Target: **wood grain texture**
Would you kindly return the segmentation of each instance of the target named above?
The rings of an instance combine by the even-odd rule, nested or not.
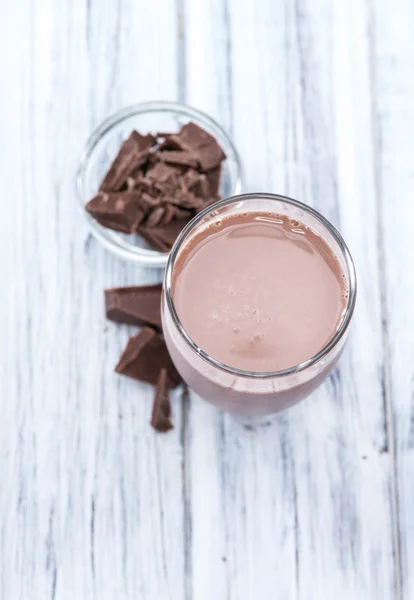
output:
[[[271,420],[271,425],[248,429],[193,398],[189,420],[189,448],[191,477],[193,598],[306,598],[393,598],[395,585],[392,460],[388,452],[388,434],[381,385],[383,370],[374,159],[372,128],[369,31],[369,16],[363,3],[305,2],[238,2],[188,4],[186,28],[193,40],[186,86],[188,101],[213,113],[231,130],[245,164],[247,189],[283,192],[312,203],[338,225],[348,239],[358,267],[360,283],[358,309],[349,346],[339,368],[321,390],[303,404]],[[214,88],[211,77],[201,79],[190,65],[203,64],[206,73],[215,73]],[[205,25],[214,20],[214,28]]]
[[[387,363],[385,390],[392,406],[391,421],[395,437],[395,470],[397,477],[398,500],[396,518],[399,531],[399,540],[401,555],[401,598],[414,598],[414,575],[412,567],[414,560],[414,337],[414,276],[412,266],[414,258],[414,241],[412,226],[414,215],[413,190],[414,178],[413,158],[414,148],[414,81],[406,74],[414,70],[414,8],[410,2],[404,1],[398,2],[399,10],[391,11],[387,2],[381,1],[372,5],[373,81],[375,88],[375,99],[374,108],[377,125],[377,179],[381,224],[379,241],[383,260],[383,274],[386,284],[383,289],[384,321],[384,345]]]
[[[325,600],[411,600],[414,596],[414,579],[410,568],[414,558],[413,407],[414,315],[412,205],[414,122],[414,11],[410,0],[399,0],[397,9],[387,1],[283,0],[78,0],[24,0],[8,7],[7,19],[0,20],[0,64],[3,86],[0,132],[3,146],[1,172],[5,187],[0,224],[0,272],[4,281],[0,297],[0,600],[130,600]],[[211,114],[231,133],[245,165],[246,189],[286,193],[314,205],[340,228],[355,258],[359,279],[358,305],[348,346],[339,366],[324,386],[303,404],[258,425],[240,423],[198,399],[174,396],[175,431],[160,438],[148,426],[153,391],[114,374],[112,369],[132,329],[104,321],[103,287],[159,280],[161,274],[134,267],[108,254],[89,234],[74,199],[73,175],[86,137],[103,118],[122,106],[150,99],[183,100]]]
[[[174,2],[141,3],[127,2],[58,2],[41,0],[12,11],[15,27],[2,22],[2,42],[13,61],[4,86],[13,93],[6,100],[10,119],[4,119],[7,144],[2,174],[7,177],[9,218],[1,226],[1,237],[8,251],[1,256],[1,271],[7,269],[7,318],[1,357],[2,372],[1,415],[0,469],[2,480],[0,495],[0,596],[2,600],[65,599],[184,598],[182,459],[179,396],[173,406],[177,429],[161,440],[149,426],[153,391],[112,373],[130,330],[104,321],[103,287],[158,279],[161,274],[146,272],[112,257],[89,236],[75,199],[73,180],[78,158],[91,129],[112,111],[134,101],[176,97],[177,73],[175,56],[177,44],[176,9]]]

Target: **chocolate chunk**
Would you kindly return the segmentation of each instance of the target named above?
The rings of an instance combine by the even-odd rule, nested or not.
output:
[[[180,165],[188,167],[197,168],[198,164],[198,156],[196,157],[192,153],[184,151],[163,151],[158,154],[160,160],[173,165]]]
[[[221,179],[221,166],[217,167],[217,168],[210,171],[206,174],[209,190],[209,196],[214,197],[214,196],[219,197],[219,191]]]
[[[141,326],[150,325],[161,331],[161,298],[162,284],[139,286],[133,286],[109,289],[105,290],[106,317],[115,322]]]
[[[194,169],[190,168],[183,176],[180,181],[180,185],[181,189],[184,189],[188,191],[192,190],[192,189],[198,182],[200,178],[200,174]]]
[[[165,210],[164,206],[159,206],[155,208],[154,208],[150,214],[146,222],[146,227],[151,228],[153,228],[159,225],[163,220]]]
[[[162,368],[159,373],[152,412],[151,423],[152,427],[157,431],[163,433],[168,431],[173,428],[171,421],[171,407],[169,395],[167,376],[167,372],[165,368]]]
[[[165,182],[171,179],[175,179],[179,171],[173,167],[162,162],[158,162],[146,172],[146,177],[150,179],[155,180],[158,182]]]
[[[160,223],[161,225],[165,226],[169,224],[176,216],[176,212],[175,207],[174,207],[170,204],[166,204],[164,207],[164,212],[163,217]]]
[[[137,185],[137,182],[135,178],[131,176],[129,176],[126,181],[126,188],[128,191],[136,189]]]
[[[144,238],[152,248],[159,251],[166,252],[170,250],[180,232],[191,219],[190,217],[185,219],[173,220],[168,224],[164,226],[161,226],[150,229],[145,226],[140,226],[138,231]]]
[[[222,149],[214,139],[213,141],[199,148],[196,155],[202,172],[206,172],[219,166],[226,156]]]
[[[209,144],[216,141],[214,137],[193,122],[189,122],[182,127],[177,135],[183,148],[193,151],[197,150],[201,147]]]
[[[99,222],[106,227],[125,233],[132,233],[136,231],[138,226],[142,221],[144,217],[144,213],[139,205],[139,194],[134,191],[125,191],[127,192],[110,193],[101,192],[86,204],[86,210]]]
[[[202,199],[201,199],[191,192],[183,191],[181,190],[176,192],[173,196],[168,198],[168,202],[181,208],[187,208],[185,209],[195,210],[200,207],[203,203]]]
[[[167,373],[168,387],[175,387],[181,382],[181,378],[174,366],[169,355],[164,339],[161,335],[152,329],[145,327],[138,334],[131,336],[116,368],[116,372],[131,377],[140,381],[156,385],[159,373],[162,368],[166,369]]]
[[[136,179],[136,187],[140,192],[145,193],[154,198],[157,198],[158,192],[155,186],[155,182],[149,178],[141,175]]]
[[[154,210],[154,208],[158,207],[160,204],[160,198],[156,197],[154,197],[145,192],[140,195],[139,201],[139,205],[143,211],[147,214],[148,214]]]
[[[143,136],[134,130],[126,141],[124,141],[116,157],[111,165],[100,186],[100,191],[108,191],[112,192],[120,190],[120,189],[134,169],[145,163],[149,156],[149,151],[155,142],[155,138],[150,134]]]
[[[210,192],[207,178],[205,174],[200,174],[198,180],[193,187],[193,192],[196,196],[204,199],[205,198],[209,197]]]
[[[173,208],[174,212],[174,218],[179,220],[182,219],[190,220],[193,216],[193,212],[190,210],[181,208],[177,206],[171,205],[169,205]]]
[[[186,150],[186,146],[182,141],[177,134],[169,134],[162,137],[166,138],[161,142],[159,146],[159,150]]]

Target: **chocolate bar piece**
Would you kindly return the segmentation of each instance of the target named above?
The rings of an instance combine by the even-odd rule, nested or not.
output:
[[[157,431],[163,433],[168,431],[173,428],[171,421],[171,406],[169,396],[167,373],[166,369],[162,368],[159,373],[152,412],[151,423],[152,427]]]
[[[138,231],[153,249],[163,252],[168,252],[171,248],[180,232],[191,219],[189,218],[170,221],[167,225],[152,228],[152,229],[145,226],[141,226]]]
[[[182,148],[187,150],[194,151],[201,147],[209,144],[216,141],[214,137],[193,122],[190,122],[182,126],[176,137],[179,138]]]
[[[173,165],[179,165],[187,167],[197,168],[198,164],[198,158],[193,153],[184,151],[164,151],[159,153],[159,158],[166,163]]]
[[[131,336],[115,370],[119,373],[150,384],[156,385],[159,373],[162,368],[166,369],[167,373],[168,387],[174,387],[181,383],[181,378],[174,366],[170,357],[162,335],[150,328],[144,327],[138,334]]]
[[[145,215],[139,204],[140,195],[135,191],[131,190],[120,193],[111,193],[101,192],[86,204],[86,209],[99,223],[108,228],[125,233],[132,233],[136,232],[138,226],[142,221]]]
[[[222,149],[214,139],[212,142],[199,148],[197,151],[196,155],[202,172],[206,172],[219,166],[226,157]]]
[[[150,150],[155,143],[155,139],[151,134],[143,135],[133,130],[129,137],[123,143],[116,157],[111,165],[100,186],[100,191],[119,191],[129,175],[139,166],[145,163],[148,158]]]
[[[106,317],[111,320],[116,322],[139,326],[150,325],[161,331],[161,300],[162,284],[155,285],[134,286],[109,289],[105,290]]]

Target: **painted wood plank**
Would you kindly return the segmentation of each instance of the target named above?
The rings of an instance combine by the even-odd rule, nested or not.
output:
[[[381,382],[384,365],[381,330],[375,180],[375,152],[372,135],[372,93],[369,66],[369,14],[364,3],[307,2],[239,1],[186,3],[186,40],[193,40],[186,82],[187,100],[213,114],[231,131],[245,164],[247,189],[289,193],[318,207],[341,228],[355,256],[360,280],[358,309],[349,345],[338,370],[310,400],[271,420],[271,424],[247,428],[193,397],[189,408],[188,439],[192,544],[192,597],[196,600],[214,597],[234,599],[343,598],[395,598],[395,582],[393,512],[394,489]],[[193,66],[203,65],[202,74]]]
[[[382,253],[383,300],[384,310],[384,344],[388,368],[384,385],[385,393],[392,404],[391,425],[395,434],[396,460],[395,468],[398,486],[399,530],[399,541],[401,552],[401,598],[414,598],[414,575],[412,567],[414,560],[414,373],[414,279],[413,273],[414,245],[412,226],[414,215],[413,193],[414,175],[413,161],[414,145],[414,82],[410,74],[414,68],[414,11],[412,3],[403,0],[391,11],[388,3],[383,1],[372,3],[372,36],[373,54],[372,71],[375,94],[374,107],[376,116],[377,152],[377,177],[378,193],[381,201],[380,212],[381,225],[379,241]]]
[[[8,7],[10,18],[1,22],[2,48],[11,61],[3,86],[12,92],[3,98],[9,118],[2,120],[2,138],[8,140],[2,170],[8,184],[7,217],[0,224],[0,239],[9,252],[0,255],[0,272],[6,272],[7,282],[1,302],[7,305],[7,321],[2,329],[0,402],[2,418],[0,438],[0,597],[4,600],[41,598],[68,599],[184,598],[184,586],[181,416],[179,396],[174,406],[177,429],[161,440],[148,426],[153,392],[148,388],[117,376],[112,371],[131,330],[105,322],[103,311],[103,288],[109,286],[143,282],[160,277],[111,257],[89,235],[76,204],[73,181],[77,161],[90,130],[110,112],[132,102],[156,98],[173,99],[177,92],[177,38],[175,2],[166,0],[150,3],[126,1],[56,2],[49,0],[28,1]]]

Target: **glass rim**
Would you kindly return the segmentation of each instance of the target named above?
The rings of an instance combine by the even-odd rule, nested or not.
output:
[[[229,374],[249,378],[261,379],[281,377],[301,372],[317,363],[328,354],[338,343],[342,338],[348,327],[354,311],[357,291],[357,281],[355,267],[351,254],[343,238],[337,229],[321,214],[311,207],[297,200],[283,195],[259,192],[234,195],[217,202],[207,207],[191,220],[181,232],[177,238],[170,252],[167,264],[164,281],[164,290],[168,309],[175,325],[188,346],[193,351],[205,361],[211,365]],[[297,365],[279,371],[251,371],[234,368],[212,357],[195,343],[182,324],[177,313],[172,295],[172,275],[175,261],[183,244],[189,235],[205,217],[217,210],[234,203],[247,200],[277,200],[296,207],[316,218],[330,233],[338,245],[346,264],[348,283],[348,300],[345,311],[339,326],[335,333],[320,351],[307,360]]]
[[[115,112],[102,121],[92,132],[87,140],[80,157],[75,174],[75,189],[78,202],[86,220],[90,231],[107,249],[121,257],[149,267],[165,268],[170,253],[158,251],[151,248],[136,247],[118,237],[112,237],[105,232],[105,228],[98,223],[85,210],[85,204],[88,199],[85,193],[85,176],[91,157],[100,141],[116,126],[132,117],[152,113],[169,113],[177,115],[193,120],[212,131],[219,139],[222,146],[225,145],[224,149],[230,162],[234,162],[234,179],[230,193],[237,194],[242,191],[243,183],[243,168],[239,154],[232,140],[226,130],[213,118],[203,111],[182,103],[171,101],[158,101],[154,100],[130,105]]]

